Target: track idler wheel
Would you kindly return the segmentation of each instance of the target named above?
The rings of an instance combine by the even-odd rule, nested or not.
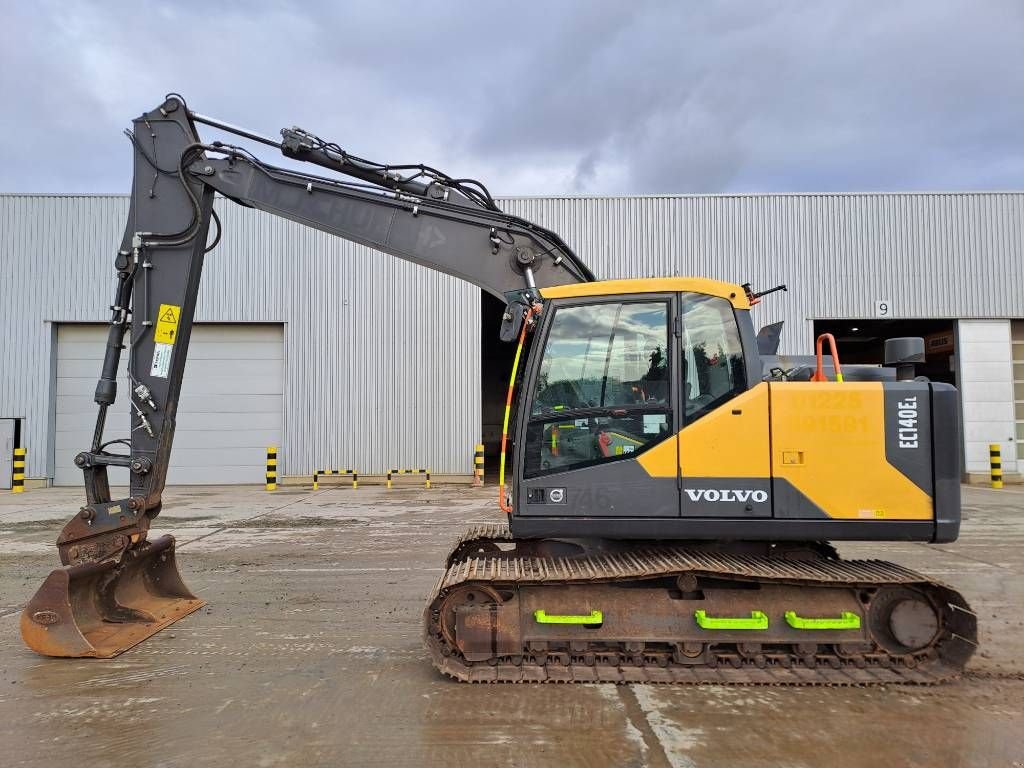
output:
[[[167,626],[202,607],[206,603],[188,591],[177,569],[173,537],[168,535],[125,552],[120,561],[110,560],[71,566],[53,571],[26,606],[21,616],[20,626],[23,640],[33,650],[46,656],[111,658],[133,647]]]
[[[457,588],[444,598],[440,607],[439,625],[441,633],[448,645],[453,648],[457,646],[456,628],[457,622],[456,609],[461,606],[475,606],[499,604],[503,601],[500,595],[494,588],[482,585],[471,585]]]
[[[941,624],[940,614],[934,605],[921,592],[905,587],[892,587],[882,590],[870,600],[869,626],[873,639],[884,649],[892,654],[912,654],[926,649],[937,637]]]

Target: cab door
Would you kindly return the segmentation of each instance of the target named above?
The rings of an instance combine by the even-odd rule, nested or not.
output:
[[[517,461],[521,468],[516,513],[527,516],[660,517],[679,518],[677,433],[679,428],[677,359],[675,334],[676,294],[650,294],[555,300],[546,307],[539,339],[540,359],[532,360],[519,418]]]
[[[750,311],[737,309],[726,299],[699,293],[682,293],[679,298],[680,315],[679,366],[682,429],[679,435],[680,504],[682,517],[743,518],[772,517],[768,384],[760,381],[760,371],[752,372],[746,369],[758,358],[744,353],[738,315]],[[749,323],[749,313],[741,318]]]

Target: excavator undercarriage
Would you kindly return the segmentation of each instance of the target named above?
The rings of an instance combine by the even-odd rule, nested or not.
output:
[[[753,685],[813,685],[934,684],[957,677],[976,647],[976,618],[962,597],[950,588],[897,565],[876,560],[842,561],[819,544],[713,546],[703,543],[515,541],[504,526],[485,526],[468,531],[456,544],[425,610],[425,641],[437,670],[457,680],[471,682],[626,682]]]

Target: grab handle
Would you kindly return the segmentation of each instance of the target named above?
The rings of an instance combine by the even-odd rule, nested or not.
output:
[[[565,624],[588,625],[600,625],[603,621],[603,613],[599,610],[593,610],[587,615],[566,615],[548,614],[544,609],[539,609],[534,612],[534,617],[537,622],[543,624]]]
[[[694,615],[697,623],[702,629],[733,630],[766,630],[769,626],[768,616],[764,612],[757,610],[752,610],[749,618],[739,617],[709,617],[704,610],[696,610]]]
[[[790,627],[801,630],[838,630],[859,629],[861,625],[859,614],[843,610],[839,618],[806,618],[798,616],[795,611],[785,611],[785,618]]]
[[[830,354],[835,372],[835,381],[840,383],[844,381],[843,375],[840,365],[836,341],[833,335],[829,333],[823,333],[817,337],[816,344],[816,371],[811,377],[810,381],[823,382],[828,380],[824,373],[823,364],[823,342],[827,340],[829,342]]]

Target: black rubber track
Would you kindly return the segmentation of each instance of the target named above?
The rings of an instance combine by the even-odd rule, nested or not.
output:
[[[446,570],[432,592],[425,613],[425,640],[437,670],[455,679],[470,682],[584,682],[758,685],[821,685],[856,686],[886,684],[935,684],[958,678],[977,646],[976,619],[963,597],[949,587],[896,564],[876,560],[846,561],[829,558],[794,560],[706,551],[680,546],[663,546],[642,542],[624,552],[563,557],[519,557],[498,548],[514,543],[506,526],[490,525],[469,530],[453,545]],[[576,583],[619,583],[673,577],[684,573],[719,578],[798,585],[813,588],[875,588],[904,585],[928,594],[941,609],[941,629],[929,647],[912,655],[888,655],[878,647],[865,655],[821,658],[809,667],[794,647],[790,658],[777,658],[759,667],[749,660],[731,659],[736,666],[718,663],[653,665],[624,663],[610,665],[554,662],[530,663],[525,659],[506,657],[471,663],[462,658],[457,648],[450,647],[437,627],[441,601],[452,589],[471,585],[513,590],[520,585],[564,585]]]

